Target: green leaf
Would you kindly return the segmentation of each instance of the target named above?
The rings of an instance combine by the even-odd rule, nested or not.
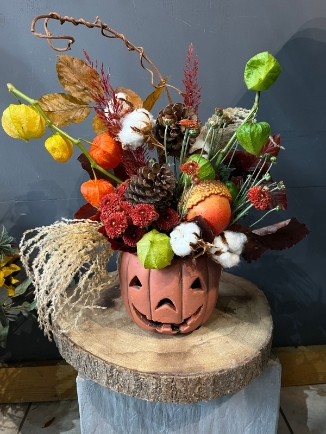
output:
[[[137,244],[137,254],[140,261],[146,269],[160,269],[165,267],[171,263],[174,253],[170,244],[170,239],[168,235],[161,233],[154,229],[153,230],[145,234],[142,238]]]
[[[35,298],[34,300],[30,305],[29,309],[30,311],[36,308],[37,304],[37,299]]]
[[[28,288],[31,284],[31,280],[28,278],[26,278],[22,283],[15,288],[15,293],[13,297],[13,298],[21,295],[25,293]]]
[[[263,52],[256,55],[249,60],[246,65],[244,73],[244,80],[246,85],[249,90],[262,91],[267,90],[270,86],[274,84],[282,70],[281,66],[278,62],[269,52]]]
[[[236,133],[237,139],[241,146],[249,153],[257,156],[268,139],[271,133],[269,124],[265,122],[261,122],[259,123],[247,123],[243,124],[238,128]]]
[[[17,254],[18,252],[17,248],[12,247],[12,243],[14,242],[14,238],[10,236],[9,235],[5,227],[3,226],[2,225],[2,230],[0,236],[0,262],[3,261],[6,256],[9,256]]]

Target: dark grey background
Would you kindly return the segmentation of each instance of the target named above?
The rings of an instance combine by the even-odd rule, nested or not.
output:
[[[145,51],[171,83],[181,88],[182,72],[188,45],[192,41],[199,58],[203,101],[200,111],[200,119],[205,122],[216,106],[223,107],[236,106],[251,107],[254,95],[246,90],[243,80],[243,71],[246,61],[258,52],[269,51],[280,61],[283,71],[277,82],[269,91],[262,94],[261,107],[258,118],[271,124],[273,134],[281,133],[282,144],[285,148],[273,173],[275,180],[283,179],[288,189],[289,211],[273,215],[269,221],[278,221],[293,216],[306,223],[312,233],[292,250],[281,253],[266,253],[254,265],[243,264],[231,271],[252,280],[264,291],[270,303],[275,325],[274,346],[326,344],[325,237],[324,226],[325,206],[326,104],[326,5],[324,0],[232,0],[227,1],[161,0],[41,0],[2,0],[0,8],[0,81],[0,112],[15,100],[7,91],[6,83],[11,82],[24,92],[35,98],[43,94],[62,91],[55,72],[56,53],[44,41],[30,34],[30,24],[35,15],[53,12],[93,21],[98,14],[105,23],[122,33],[135,44],[145,47]],[[86,178],[75,159],[78,153],[66,164],[55,163],[43,147],[43,139],[27,143],[9,138],[0,130],[1,157],[0,164],[0,221],[19,240],[24,230],[41,225],[47,225],[62,217],[72,217],[74,212],[84,201],[79,192],[79,186]],[[128,53],[121,41],[104,39],[96,30],[52,23],[52,33],[73,35],[76,40],[69,55],[81,58],[83,48],[96,60],[110,68],[112,85],[132,88],[144,98],[151,90],[148,74],[140,68],[137,53]],[[53,345],[49,345],[35,325],[26,324],[11,335],[7,349],[0,352],[0,360],[8,361],[59,357]],[[90,122],[67,128],[73,136],[92,140],[93,133]],[[163,98],[159,108],[167,102]],[[178,96],[173,94],[174,101],[178,101]]]

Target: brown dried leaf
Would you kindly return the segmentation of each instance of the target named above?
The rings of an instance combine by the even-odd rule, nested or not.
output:
[[[100,77],[96,70],[90,66],[86,64],[83,60],[66,55],[58,55],[59,60],[56,65],[57,72],[59,81],[66,91],[75,97],[87,102],[95,102],[94,94],[98,94],[99,98],[104,94]]]
[[[72,123],[77,123],[81,122],[86,119],[89,114],[91,110],[87,103],[68,94],[60,93],[55,94],[51,94],[43,95],[38,101],[42,109],[52,122],[57,126],[66,126]]]
[[[148,95],[143,104],[143,108],[149,111],[152,109],[156,102],[160,97],[164,88],[164,86],[168,79],[168,76],[161,81],[160,82],[157,88],[149,95]]]
[[[94,119],[93,120],[92,127],[96,134],[98,135],[104,133],[106,133],[108,130],[103,120],[99,115],[95,115]]]
[[[143,102],[139,95],[135,92],[133,90],[121,87],[117,87],[115,90],[115,94],[122,93],[126,95],[126,102],[131,105],[133,110],[138,109],[143,107]]]

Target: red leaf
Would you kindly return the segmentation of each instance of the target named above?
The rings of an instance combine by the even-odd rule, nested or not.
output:
[[[95,221],[100,221],[100,212],[90,204],[88,203],[84,205],[74,214],[74,219],[89,219]]]
[[[248,241],[242,254],[245,260],[249,263],[259,258],[266,250],[275,250],[279,251],[293,247],[310,233],[309,229],[304,224],[299,222],[295,217],[287,220],[265,227],[252,231],[238,224],[231,225],[228,229],[232,231],[244,233],[247,237]]]
[[[94,174],[91,167],[90,163],[86,156],[82,153],[77,159],[81,164],[82,168],[87,172],[92,180],[94,179]],[[109,181],[112,185],[116,186],[116,181],[115,181],[111,178],[100,171],[96,169],[94,169],[95,174],[97,179],[103,179]]]
[[[237,177],[239,176],[246,177],[248,173],[253,173],[256,169],[256,173],[262,168],[260,174],[259,179],[265,174],[269,167],[271,163],[268,161],[264,163],[261,159],[255,156],[244,151],[236,151],[232,159],[231,166],[236,169],[232,172],[232,176]],[[272,136],[272,141],[270,138],[263,147],[259,154],[259,156],[266,154],[277,157],[280,149],[280,134]],[[231,158],[233,153],[230,153],[225,160],[227,163]]]

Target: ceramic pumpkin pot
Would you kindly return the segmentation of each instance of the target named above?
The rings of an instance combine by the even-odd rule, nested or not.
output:
[[[221,267],[204,254],[196,259],[175,257],[169,266],[160,270],[152,269],[145,269],[135,254],[124,252],[121,256],[119,271],[121,292],[123,303],[130,317],[137,325],[146,330],[166,334],[189,333],[196,329],[206,322],[212,313],[217,301]]]

